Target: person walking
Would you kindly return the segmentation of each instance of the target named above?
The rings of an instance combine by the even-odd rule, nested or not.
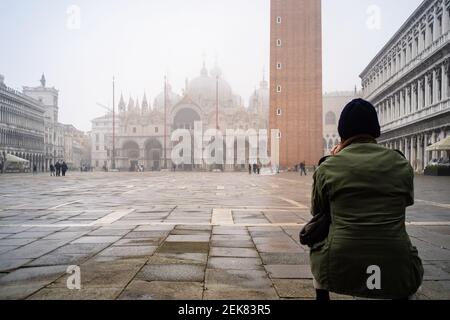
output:
[[[301,163],[300,166],[300,173],[302,177],[304,173],[305,176],[307,176],[306,165],[306,161],[305,161]]]
[[[61,172],[61,165],[59,161],[57,161],[55,165],[56,176],[60,176]]]
[[[342,142],[332,150],[332,155],[322,160],[314,175],[311,212],[316,217],[324,214],[329,216],[329,232],[324,241],[310,244],[310,260],[317,300],[329,300],[329,292],[363,298],[379,299],[406,300],[415,294],[422,284],[424,272],[423,266],[417,250],[412,244],[406,230],[405,223],[406,208],[414,204],[414,171],[410,164],[401,153],[378,145],[376,139],[380,137],[380,127],[376,110],[368,101],[357,99],[347,104],[340,117],[338,129]]]
[[[67,164],[63,161],[62,165],[61,166],[62,176],[64,176],[65,178],[66,173],[68,169],[68,168]]]
[[[250,163],[248,166],[249,175],[253,174],[252,173],[252,166]]]
[[[55,167],[51,162],[50,165],[50,176],[55,176]]]
[[[33,164],[33,175],[36,175],[37,173],[37,165],[35,164]]]

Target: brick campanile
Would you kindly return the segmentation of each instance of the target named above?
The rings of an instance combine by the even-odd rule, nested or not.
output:
[[[281,168],[292,167],[305,160],[308,166],[316,165],[323,154],[322,111],[322,38],[321,15],[321,0],[271,0],[271,36],[270,99],[270,129],[280,129],[280,164]]]

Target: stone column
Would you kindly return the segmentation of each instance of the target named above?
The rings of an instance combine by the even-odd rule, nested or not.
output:
[[[423,141],[423,135],[419,135],[418,137],[417,135],[417,171],[422,172],[423,170],[423,144],[422,139]]]
[[[426,109],[430,104],[430,102],[431,86],[430,86],[432,79],[432,77],[430,73],[428,73],[425,77],[425,91],[424,104]]]
[[[410,162],[414,170],[416,170],[417,169],[415,147],[415,142],[416,138],[415,136],[411,136],[410,141]]]
[[[448,78],[449,72],[450,60],[448,59],[443,63],[442,68],[442,79],[443,86],[442,95],[443,99],[450,97],[449,86]]]
[[[403,90],[402,89],[399,93],[399,107],[398,118],[402,117],[404,113],[405,103],[405,91]]]
[[[440,66],[433,71],[434,76],[433,77],[433,104],[435,104],[439,102],[438,91],[439,93],[439,78],[442,76]]]
[[[417,110],[423,109],[422,108],[423,104],[422,100],[423,98],[423,92],[422,90],[423,86],[423,82],[421,78],[418,82],[417,86],[418,98],[418,103]]]

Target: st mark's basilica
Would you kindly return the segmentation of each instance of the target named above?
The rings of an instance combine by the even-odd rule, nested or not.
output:
[[[240,96],[234,93],[232,87],[224,78],[221,70],[217,65],[209,71],[204,62],[199,75],[191,80],[186,80],[185,87],[180,94],[175,93],[170,84],[166,81],[163,87],[163,91],[155,98],[152,106],[145,94],[140,102],[138,98],[129,97],[128,101],[121,95],[118,107],[119,111],[116,119],[115,147],[116,151],[115,162],[116,168],[122,171],[140,168],[147,170],[159,170],[163,168],[172,168],[171,153],[174,143],[170,138],[173,131],[177,129],[186,129],[193,133],[195,122],[201,122],[204,130],[218,127],[224,135],[226,129],[259,130],[268,128],[269,108],[269,85],[264,76],[258,87],[250,97],[247,106]],[[110,113],[92,121],[92,166],[98,168],[110,168],[112,159],[112,114]],[[238,163],[225,166],[224,170],[244,170],[248,165],[248,141],[246,147],[246,164]],[[182,170],[205,169],[211,169],[211,166],[194,164],[183,164],[177,167]]]

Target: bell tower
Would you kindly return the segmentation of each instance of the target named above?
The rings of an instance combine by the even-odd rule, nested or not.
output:
[[[316,165],[323,155],[322,112],[322,38],[321,15],[321,0],[271,0],[271,7],[270,100],[270,129],[280,129],[279,144],[280,167],[289,168],[305,160],[308,166]]]

